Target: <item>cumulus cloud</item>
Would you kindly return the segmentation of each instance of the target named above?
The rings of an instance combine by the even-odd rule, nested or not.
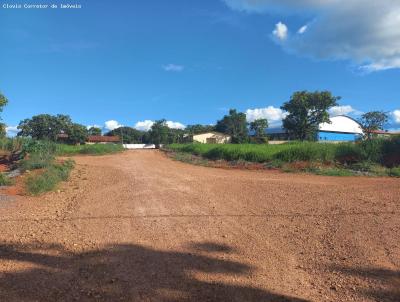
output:
[[[267,119],[271,128],[271,126],[273,127],[281,125],[282,121],[282,120],[286,115],[286,114],[282,109],[274,107],[275,106],[269,106],[264,108],[248,109],[246,111],[246,117],[248,122],[251,122],[257,119]]]
[[[124,125],[119,124],[116,120],[108,120],[110,121],[106,121],[105,124],[104,128],[111,131],[112,130],[116,129],[123,126]]]
[[[147,131],[151,129],[151,128],[154,123],[154,121],[150,120],[145,120],[143,121],[138,121],[134,126],[135,129],[143,131]],[[184,129],[185,127],[186,126],[181,123],[172,121],[166,121],[166,123],[169,128],[176,129]]]
[[[341,106],[335,106],[329,109],[329,114],[332,116],[342,115],[346,115],[351,113],[358,112],[350,105],[345,105]]]
[[[16,127],[18,126],[7,126],[6,129],[6,135],[10,137],[12,137],[16,136],[19,131],[20,130]]]
[[[154,121],[150,120],[146,120],[142,121],[138,121],[134,126],[137,130],[146,131],[150,130],[151,127],[154,123]]]
[[[102,129],[102,126],[94,124],[95,125],[87,125],[86,127],[88,130],[93,127],[94,128],[98,128]]]
[[[181,123],[172,121],[167,121],[166,123],[169,128],[176,129],[184,129],[185,127],[186,126]]]
[[[288,34],[288,29],[286,25],[281,22],[278,22],[275,26],[275,28],[272,33],[274,36],[280,40],[285,40],[287,38]]]
[[[183,71],[185,67],[183,65],[171,64],[166,64],[168,65],[163,65],[162,67],[165,71],[172,72],[179,72]]]
[[[235,10],[260,13],[265,12],[280,14],[290,18],[292,14],[310,18],[305,34],[300,32],[287,38],[282,46],[287,50],[302,55],[322,59],[345,60],[350,61],[362,71],[369,72],[396,68],[400,68],[400,1],[388,0],[302,0],[223,0],[229,7]]]
[[[396,124],[400,124],[400,110],[394,110],[392,113],[392,115],[393,119]]]

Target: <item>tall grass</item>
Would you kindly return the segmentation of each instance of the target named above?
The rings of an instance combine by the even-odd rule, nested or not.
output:
[[[76,145],[56,144],[56,154],[62,156],[83,154],[98,155],[111,154],[125,150],[121,144],[100,144]]]
[[[28,177],[25,183],[27,192],[32,195],[37,195],[52,190],[56,187],[59,182],[67,180],[73,167],[74,167],[74,163],[72,160],[68,160],[60,164],[56,163],[51,164],[43,173],[38,174],[34,174]]]
[[[380,139],[355,143],[345,143],[335,144],[312,142],[296,142],[278,145],[272,145],[264,144],[260,145],[250,144],[226,144],[222,145],[210,144],[173,144],[166,146],[169,150],[189,153],[201,156],[205,158],[214,160],[219,159],[230,161],[242,160],[252,162],[269,162],[273,161],[290,162],[302,161],[313,162],[342,163],[340,164],[353,164],[361,162],[369,162],[377,164],[381,164],[388,167],[395,167],[400,165],[400,137],[396,137],[389,139]]]

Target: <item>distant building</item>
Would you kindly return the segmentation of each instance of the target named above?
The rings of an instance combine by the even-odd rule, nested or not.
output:
[[[319,125],[319,129],[316,135],[316,140],[323,142],[324,141],[335,142],[350,141],[354,141],[362,137],[363,131],[361,125],[354,119],[350,117],[342,115],[338,115],[330,118],[331,123],[322,123]],[[290,140],[290,136],[284,128],[280,127],[278,128],[273,128],[267,129],[267,133],[271,140],[285,141]]]
[[[206,132],[208,133],[197,134],[193,135],[193,142],[216,144],[230,143],[229,142],[231,141],[231,137],[228,135],[222,133],[216,132]]]
[[[338,115],[330,118],[331,123],[323,123],[319,125],[319,131],[317,134],[317,140],[322,141],[354,141],[362,137],[363,133],[362,127],[357,121],[350,117],[342,115]]]
[[[88,136],[87,140],[87,144],[91,144],[100,143],[104,144],[107,143],[119,143],[120,141],[120,137],[118,136],[104,136],[98,135],[100,136]]]

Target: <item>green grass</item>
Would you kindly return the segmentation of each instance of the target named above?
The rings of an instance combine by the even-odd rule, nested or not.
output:
[[[99,144],[75,145],[57,144],[56,149],[56,155],[63,156],[77,155],[81,154],[96,155],[102,155],[115,153],[120,152],[124,150],[123,146],[120,144]]]
[[[37,174],[32,175],[27,178],[25,184],[27,192],[32,195],[38,195],[42,193],[54,190],[59,183],[68,179],[70,173],[74,166],[74,162],[71,160],[67,160],[60,164],[56,163],[51,164],[43,173]]]
[[[190,153],[214,160],[219,159],[230,161],[242,160],[252,162],[257,162],[261,163],[275,161],[285,162],[304,161],[333,161],[335,157],[335,151],[338,145],[328,144],[324,144],[305,142],[299,142],[297,143],[290,143],[277,145],[259,144],[226,144],[222,145],[208,144],[172,144],[166,147],[173,151],[185,152]]]
[[[0,173],[0,186],[8,186],[13,184],[14,183],[13,180],[8,177],[3,173]]]
[[[221,145],[213,144],[201,144],[197,143],[189,144],[173,144],[166,146],[166,149],[179,153],[184,153],[193,154],[209,160],[243,161],[261,163],[265,163],[266,167],[278,167],[287,172],[299,171],[295,164],[293,167],[290,163],[303,162],[327,167],[306,170],[310,172],[323,175],[342,176],[347,176],[361,174],[375,176],[398,176],[400,168],[395,168],[399,165],[400,149],[400,142],[399,137],[385,140],[379,139],[371,141],[352,143],[345,143],[335,144],[312,142],[292,142],[278,145],[260,144],[225,144]]]
[[[389,171],[389,175],[393,177],[400,177],[400,167],[395,167],[397,168],[391,168]]]

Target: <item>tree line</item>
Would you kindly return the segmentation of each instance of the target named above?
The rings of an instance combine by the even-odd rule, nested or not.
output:
[[[213,125],[203,125],[199,124],[189,125],[184,129],[169,128],[165,119],[155,121],[148,132],[125,126],[106,132],[105,136],[118,136],[123,143],[152,143],[157,145],[162,144],[180,143],[192,141],[193,135],[206,132],[215,131],[230,135],[232,143],[267,143],[267,130],[269,123],[267,119],[257,119],[249,123],[244,112],[239,112],[235,109],[231,109],[228,114],[224,116]],[[329,109],[337,105],[341,98],[328,91],[317,91],[313,92],[297,91],[280,108],[287,113],[283,120],[283,126],[291,140],[315,140],[321,123],[330,123],[329,114]],[[102,135],[102,129],[95,127],[88,128],[83,125],[73,122],[70,116],[61,114],[56,115],[40,114],[21,121],[18,126],[19,131],[17,135],[30,137],[41,140],[59,141],[71,144],[79,144],[87,141],[88,136]],[[359,121],[364,131],[366,139],[372,139],[373,131],[382,129],[388,119],[387,113],[380,111],[371,111],[362,115]],[[0,113],[8,102],[7,98],[0,92]],[[5,136],[5,125],[0,122],[0,135]]]

